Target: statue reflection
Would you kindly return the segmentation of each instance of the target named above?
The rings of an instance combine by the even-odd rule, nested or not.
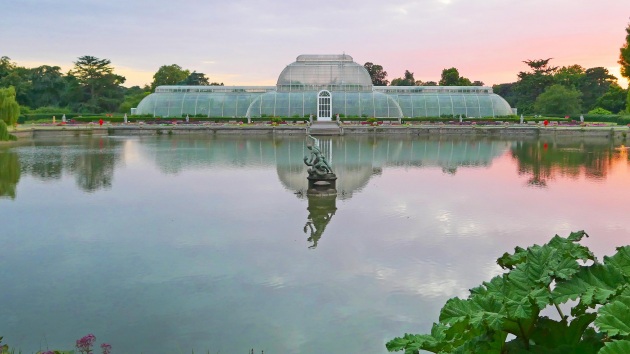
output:
[[[308,201],[308,209],[309,213],[306,224],[303,229],[304,232],[310,236],[306,240],[313,244],[307,248],[311,249],[315,249],[327,226],[337,210],[336,205],[336,195],[318,196],[307,195]]]

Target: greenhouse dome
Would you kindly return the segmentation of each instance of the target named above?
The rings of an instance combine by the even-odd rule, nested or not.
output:
[[[182,117],[187,115],[209,117],[249,118],[256,117],[313,117],[322,121],[330,120],[337,115],[344,117],[400,118],[409,117],[497,117],[513,115],[512,109],[502,97],[493,93],[492,88],[479,86],[373,86],[369,73],[348,54],[335,55],[300,55],[280,73],[276,86],[159,86],[155,92],[143,99],[133,113],[137,115],[151,115],[155,117]]]

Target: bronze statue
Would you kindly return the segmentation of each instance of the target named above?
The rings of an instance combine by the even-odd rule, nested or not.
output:
[[[309,166],[308,170],[309,176],[324,176],[328,174],[333,174],[332,168],[326,159],[322,152],[317,146],[313,145],[314,146],[306,146],[311,152],[311,156],[304,156],[304,163]]]

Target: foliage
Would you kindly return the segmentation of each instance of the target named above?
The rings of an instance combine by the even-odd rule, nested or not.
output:
[[[16,100],[16,95],[14,87],[4,88],[5,89],[0,88],[0,120],[10,126],[15,126],[18,118],[20,114],[20,107]]]
[[[472,82],[468,79],[464,77],[461,77],[457,69],[453,67],[448,69],[443,69],[439,83],[440,86],[472,86]],[[482,82],[481,85],[476,86],[483,86]]]
[[[128,89],[125,89],[125,93],[124,100],[120,105],[118,109],[118,112],[126,113],[130,113],[131,108],[137,107],[142,100],[144,98],[151,94],[150,87],[146,86],[143,89],[138,86],[134,86]]]
[[[436,353],[541,353],[558,354],[563,353],[602,354],[627,353],[630,346],[630,246],[620,247],[615,255],[605,258],[601,264],[588,248],[579,243],[587,234],[583,231],[573,232],[566,238],[555,236],[547,244],[515,249],[514,254],[506,253],[496,261],[506,272],[471,290],[467,299],[453,298],[447,301],[440,314],[439,323],[434,324],[431,333],[420,335],[406,334],[402,337],[393,339],[385,345],[389,351],[403,350],[409,354],[424,350]],[[560,320],[554,320],[539,314],[546,308],[555,308]],[[561,310],[560,305],[571,301],[576,302],[568,315]],[[508,342],[508,334],[515,338]]]
[[[583,107],[589,110],[597,106],[599,97],[600,98],[608,92],[609,92],[612,87],[616,86],[620,88],[617,82],[617,78],[609,73],[608,69],[601,67],[593,67],[585,70],[584,75],[579,83],[577,88],[582,92]],[[612,112],[619,112],[620,109],[613,109]]]
[[[124,96],[121,85],[125,82],[125,77],[113,73],[113,68],[109,59],[101,59],[91,56],[81,56],[76,62],[71,74],[77,81],[83,90],[84,94],[88,99],[79,107],[81,111],[92,112],[115,111],[118,107],[120,99]]]
[[[612,114],[612,112],[600,107],[598,107],[588,112],[588,114],[597,115],[608,115]]]
[[[630,22],[625,30],[626,32],[625,42],[620,49],[620,56],[618,62],[621,66],[620,70],[623,77],[630,79]]]
[[[582,66],[575,64],[576,65],[564,66],[556,70],[553,76],[555,83],[562,85],[568,88],[578,89],[585,76],[585,70]]]
[[[548,64],[552,58],[547,59],[529,60],[524,61],[530,68],[530,72],[518,72],[518,80],[514,88],[516,92],[515,102],[510,102],[517,107],[520,112],[525,113],[530,113],[534,112],[534,103],[537,97],[544,92],[545,89],[553,84],[554,80],[553,75],[557,68]]]
[[[200,86],[198,85],[205,86],[209,86],[210,84],[209,80],[205,75],[204,73],[198,73],[194,70],[193,72],[189,74],[187,78],[177,84],[180,85],[189,85]]]
[[[17,154],[13,152],[7,151],[0,153],[0,198],[7,197],[14,200],[16,196],[16,188],[21,176],[20,163]],[[0,132],[2,129],[2,123],[0,123]]]
[[[388,74],[383,69],[381,65],[374,64],[370,62],[367,62],[363,65],[368,72],[371,78],[372,82],[374,86],[386,86],[390,83],[386,78]]]
[[[190,71],[186,69],[186,70],[176,64],[169,65],[165,65],[161,66],[158,70],[153,76],[153,81],[150,86],[151,91],[155,91],[155,87],[162,85],[175,85],[187,79],[190,74]]]
[[[538,96],[535,102],[535,108],[536,112],[544,114],[567,114],[565,115],[579,114],[581,110],[581,93],[573,88],[567,88],[559,84],[555,84],[546,89],[543,93]]]
[[[392,80],[391,85],[392,86],[414,86],[416,85],[416,81],[413,73],[407,70],[405,70],[404,77],[402,78],[397,78]]]

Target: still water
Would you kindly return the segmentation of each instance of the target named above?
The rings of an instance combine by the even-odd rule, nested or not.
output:
[[[613,253],[616,246],[630,244],[630,201],[628,149],[619,143],[605,139],[523,140],[352,137],[324,139],[320,142],[338,176],[338,198],[310,198],[306,197],[306,138],[213,138],[186,136],[157,137],[91,137],[25,142],[0,148],[0,334],[6,343],[29,354],[41,349],[72,349],[76,339],[92,332],[99,342],[111,343],[115,353],[247,353],[253,348],[256,353],[386,353],[384,344],[395,336],[428,331],[447,298],[467,295],[467,290],[499,273],[496,258],[515,247],[547,242],[553,235],[583,229],[592,236],[584,242],[600,257]]]

